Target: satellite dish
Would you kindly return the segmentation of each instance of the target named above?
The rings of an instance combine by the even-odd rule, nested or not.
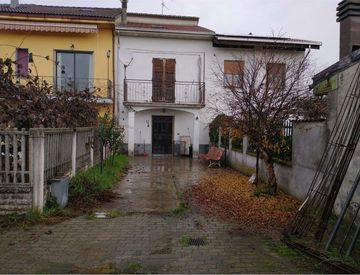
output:
[[[121,49],[123,50],[120,50],[119,56],[120,62],[124,65],[128,65],[132,62],[133,58],[134,60],[133,53],[126,49]]]

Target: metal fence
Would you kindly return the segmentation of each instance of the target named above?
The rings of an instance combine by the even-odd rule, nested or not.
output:
[[[125,82],[124,102],[129,103],[156,103],[161,102],[165,103],[186,104],[204,104],[205,100],[205,83],[201,82],[186,82],[182,81],[158,83],[151,80],[146,80],[126,79]]]

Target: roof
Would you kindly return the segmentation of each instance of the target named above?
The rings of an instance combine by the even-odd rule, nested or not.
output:
[[[107,8],[70,7],[60,6],[49,6],[43,5],[25,4],[21,4],[16,7],[11,7],[10,4],[0,4],[0,15],[12,15],[16,14],[21,15],[25,15],[57,17],[79,18],[90,19],[98,19],[113,20],[117,18],[121,13],[121,9]]]
[[[315,85],[325,79],[331,76],[340,71],[342,71],[350,67],[354,64],[359,62],[360,60],[360,50],[356,50],[358,51],[355,51],[351,54],[343,58],[339,61],[322,71],[315,75],[313,79],[313,85]]]
[[[170,15],[168,15],[153,14],[147,13],[138,13],[128,12],[128,16],[145,17],[160,18],[164,18],[182,20],[186,20],[199,21],[199,17],[191,16]]]
[[[213,34],[214,32],[213,31],[203,27],[199,26],[180,25],[162,24],[139,23],[132,23],[130,22],[125,25],[122,25],[116,28],[119,30],[148,30],[166,32],[166,31],[179,32],[184,32],[203,33],[209,33]]]
[[[223,47],[234,47],[238,46],[249,47],[256,45],[267,45],[273,47],[289,48],[288,47],[292,48],[307,49],[305,48],[319,49],[322,45],[322,43],[317,41],[304,40],[300,39],[285,38],[281,37],[260,36],[248,35],[229,35],[217,34],[214,39],[214,46]]]

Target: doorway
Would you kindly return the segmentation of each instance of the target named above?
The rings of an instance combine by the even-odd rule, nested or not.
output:
[[[173,155],[173,122],[174,118],[171,116],[153,116],[152,119],[152,155]]]

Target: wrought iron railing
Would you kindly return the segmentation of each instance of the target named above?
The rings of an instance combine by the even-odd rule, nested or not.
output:
[[[88,90],[94,93],[98,96],[104,98],[112,98],[114,86],[112,81],[107,79],[95,78],[74,78],[62,76],[61,77],[51,76],[38,76],[40,84],[45,82],[55,90],[60,91],[70,91],[68,90],[77,91],[81,91]],[[29,79],[25,77],[19,77],[14,74],[14,80],[19,82],[25,84]]]
[[[198,104],[203,105],[205,101],[205,82],[187,82],[183,81],[169,82],[162,82],[149,80],[127,79],[124,82],[124,102],[129,103],[162,103],[185,104]]]

